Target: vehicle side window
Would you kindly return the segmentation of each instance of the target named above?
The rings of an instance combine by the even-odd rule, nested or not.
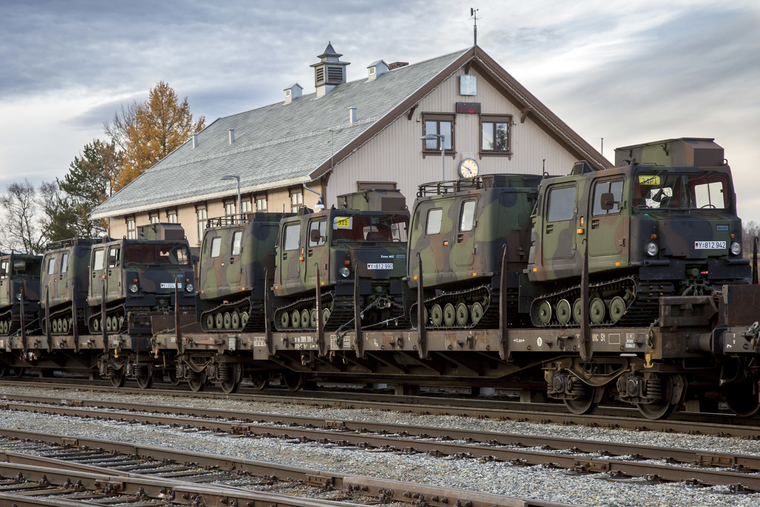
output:
[[[233,235],[233,242],[232,255],[239,255],[241,251],[242,239],[242,231],[236,231]]]
[[[426,235],[432,235],[440,233],[442,221],[442,216],[443,210],[439,208],[429,210],[427,218]]]
[[[50,275],[54,274],[55,270],[55,257],[50,257],[48,260],[47,274]]]
[[[310,223],[309,235],[309,239],[308,243],[310,248],[320,246],[324,244],[326,240],[326,220],[315,220]]]
[[[219,257],[221,248],[221,237],[216,237],[212,239],[211,246],[211,256],[212,258]]]
[[[461,209],[460,228],[460,232],[465,232],[473,230],[476,204],[476,200],[469,200],[464,202],[463,203]]]
[[[3,261],[0,265],[0,278],[7,278],[8,276],[8,261]]]
[[[300,229],[300,223],[296,224],[285,226],[284,237],[284,250],[297,250],[299,245]]]
[[[68,261],[69,255],[68,253],[64,253],[62,258],[61,267],[61,273],[66,273],[68,269]]]
[[[119,266],[120,254],[120,249],[117,247],[112,247],[109,249],[108,266],[110,268],[114,268]]]
[[[596,183],[594,192],[593,211],[594,216],[619,213],[619,203],[622,199],[623,184],[623,180],[613,180],[611,181],[600,181]],[[615,201],[612,209],[608,210],[601,209],[601,196],[605,193],[612,193]]]
[[[103,270],[103,263],[105,251],[106,250],[100,249],[99,250],[95,250],[94,255],[93,266],[93,270]]]
[[[569,220],[573,218],[574,214],[576,194],[576,186],[569,186],[571,187],[556,188],[550,189],[549,196],[547,221],[552,222]]]

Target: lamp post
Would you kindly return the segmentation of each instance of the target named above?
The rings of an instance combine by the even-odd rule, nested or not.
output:
[[[222,180],[236,180],[237,184],[237,209],[236,207],[237,214],[242,215],[241,208],[241,202],[240,181],[240,177],[237,175],[226,175],[219,179]]]
[[[445,135],[439,134],[428,134],[421,137],[421,140],[428,141],[436,140],[440,139],[442,162],[442,181],[445,181]]]

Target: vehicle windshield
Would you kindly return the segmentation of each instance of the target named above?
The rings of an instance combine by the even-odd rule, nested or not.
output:
[[[353,216],[338,216],[333,219],[334,240],[339,241],[364,242],[407,242],[407,236],[408,218],[403,215],[369,216],[355,215]]]
[[[40,259],[14,259],[11,266],[11,277],[22,276],[39,276],[40,273],[42,260]],[[0,277],[5,278],[8,276],[8,261],[4,260],[0,266]]]
[[[633,191],[633,203],[635,207],[642,209],[726,209],[729,204],[729,189],[726,175],[713,172],[682,174],[651,171],[637,174]]]
[[[147,264],[166,265],[176,265],[185,266],[189,265],[189,254],[186,245],[158,244],[127,244],[124,249],[125,253],[125,265],[143,265]]]

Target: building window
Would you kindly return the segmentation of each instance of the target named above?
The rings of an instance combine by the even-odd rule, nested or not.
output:
[[[299,190],[292,190],[290,194],[291,204],[291,212],[297,213],[299,208],[303,205],[303,194],[302,190],[298,189]]]
[[[481,115],[480,119],[481,125],[481,152],[497,154],[511,154],[510,134],[511,116],[497,116]]]
[[[266,211],[267,209],[267,198],[264,194],[264,196],[257,196],[256,199],[256,210],[259,211]]]
[[[165,213],[167,213],[167,221],[170,223],[174,224],[178,223],[177,217],[177,213],[176,209],[174,210],[169,210]]]
[[[423,113],[423,135],[443,135],[444,146],[447,153],[454,153],[455,149],[454,136],[454,123],[455,115],[447,114],[435,114]],[[441,137],[434,140],[423,140],[423,151],[432,154],[441,151]]]
[[[159,223],[159,216],[158,212],[152,212],[149,214],[150,222],[151,224],[155,224]]]
[[[241,202],[241,214],[244,213],[250,213],[252,210],[252,204],[250,198],[249,200],[245,200]]]
[[[199,244],[203,238],[203,233],[205,229],[206,225],[207,217],[207,211],[204,206],[203,208],[197,208],[197,216],[198,238]]]
[[[126,219],[127,227],[127,239],[136,239],[135,221],[134,217],[131,217]]]
[[[236,214],[235,211],[235,203],[233,200],[232,202],[228,202],[224,204],[225,210],[225,215],[228,216],[232,216]]]

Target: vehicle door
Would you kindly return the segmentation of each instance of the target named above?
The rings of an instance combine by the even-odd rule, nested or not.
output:
[[[467,271],[471,270],[475,257],[475,220],[478,201],[475,197],[466,197],[457,203],[458,216],[457,217],[456,237],[452,239],[450,247],[444,245],[444,248],[450,248],[451,260],[456,267]]]
[[[10,304],[12,295],[10,293],[10,275],[9,271],[10,265],[8,258],[4,258],[0,263],[0,307]]]
[[[104,281],[103,276],[104,272],[106,248],[104,247],[97,248],[93,248],[91,256],[90,272],[89,305],[93,306],[100,304],[103,293],[103,285]]]
[[[238,292],[244,286],[242,254],[244,232],[242,228],[232,231],[228,231],[227,237],[230,242],[227,250],[228,254],[224,258],[222,267],[226,266],[225,276],[226,280],[226,293],[231,293]]]
[[[106,287],[107,293],[107,301],[112,301],[118,299],[122,294],[121,248],[117,245],[113,245],[108,248],[107,263]]]
[[[62,298],[59,294],[59,287],[58,282],[59,278],[57,274],[58,255],[54,253],[45,254],[43,261],[43,267],[41,275],[41,282],[42,292],[40,296],[43,303],[52,306],[56,305]]]
[[[576,223],[578,193],[576,184],[572,182],[552,186],[548,189],[547,197],[544,201],[542,239],[541,237],[542,265],[549,276],[559,277],[572,276],[576,251],[577,238]]]
[[[590,272],[611,268],[617,266],[627,266],[628,262],[629,236],[629,214],[623,212],[623,190],[625,181],[622,176],[608,178],[596,180],[593,184],[593,195],[589,205],[588,218],[589,216],[588,230],[589,268]],[[603,203],[603,195],[608,201],[611,194],[613,200],[611,208],[605,209]]]
[[[329,249],[326,244],[327,236],[327,217],[323,217],[310,220],[307,235],[305,239],[306,249],[305,265],[303,270],[305,287],[315,287],[317,268],[320,270],[320,279],[323,283],[328,279],[329,273]]]
[[[301,224],[300,219],[284,223],[280,236],[277,264],[278,282],[284,293],[291,293],[300,291],[302,287],[301,272]]]

